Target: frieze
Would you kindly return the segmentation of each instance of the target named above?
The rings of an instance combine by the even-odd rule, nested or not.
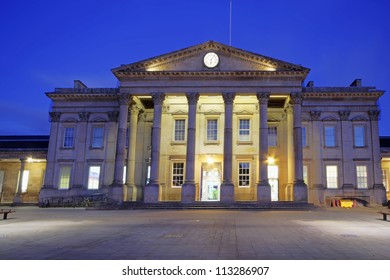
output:
[[[50,122],[58,122],[60,121],[61,113],[62,112],[49,112]]]

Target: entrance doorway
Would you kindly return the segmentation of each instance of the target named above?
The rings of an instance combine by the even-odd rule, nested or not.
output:
[[[271,201],[278,201],[279,196],[278,179],[278,166],[274,165],[269,165],[268,168],[268,177],[269,183],[271,187]]]
[[[220,199],[221,172],[221,163],[202,163],[202,169],[201,167],[202,177],[202,182],[200,198],[201,201],[219,201]]]

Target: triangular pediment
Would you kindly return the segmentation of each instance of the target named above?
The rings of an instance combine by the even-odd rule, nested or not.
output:
[[[301,66],[254,53],[212,41],[207,42],[187,48],[147,59],[137,62],[121,66],[112,70],[115,75],[126,72],[133,72],[137,73],[142,72],[225,72],[249,71],[274,72],[278,71],[289,72],[297,72],[308,73],[309,69]],[[211,68],[206,66],[203,59],[205,55],[210,52],[214,52],[218,55],[219,59],[217,66]]]

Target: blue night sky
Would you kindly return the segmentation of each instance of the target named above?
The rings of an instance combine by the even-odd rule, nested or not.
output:
[[[196,0],[192,1],[176,0],[112,0],[108,1],[74,0],[61,1],[45,0],[21,1],[2,1],[0,8],[0,64],[1,101],[0,106],[0,135],[48,134],[50,125],[48,119],[50,103],[44,93],[58,87],[73,87],[73,80],[79,79],[90,87],[117,87],[117,82],[110,69],[119,66],[212,40],[229,44],[229,0]],[[390,15],[390,0],[355,1],[337,0],[266,1],[254,0],[233,0],[233,21],[232,46],[304,66],[312,69],[306,81],[314,80],[316,86],[347,86],[356,78],[361,78],[364,86],[375,86],[379,89],[387,91],[380,101],[381,116],[380,135],[390,135]]]

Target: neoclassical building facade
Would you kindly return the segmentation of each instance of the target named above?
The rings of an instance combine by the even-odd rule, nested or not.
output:
[[[79,196],[97,193],[108,193],[110,198],[119,203],[126,201],[142,201],[148,203],[164,201],[180,201],[184,203],[203,201],[238,202],[243,201],[271,202],[276,201],[308,202],[323,206],[329,198],[356,198],[375,204],[386,202],[386,191],[383,184],[379,143],[378,120],[379,113],[377,101],[384,92],[373,87],[362,86],[360,79],[345,87],[315,87],[313,81],[303,85],[309,72],[307,68],[211,41],[202,44],[115,68],[112,72],[121,84],[116,88],[89,88],[77,80],[72,88],[58,88],[46,95],[54,102],[50,113],[51,127],[44,183],[40,192],[40,200],[55,197]]]

